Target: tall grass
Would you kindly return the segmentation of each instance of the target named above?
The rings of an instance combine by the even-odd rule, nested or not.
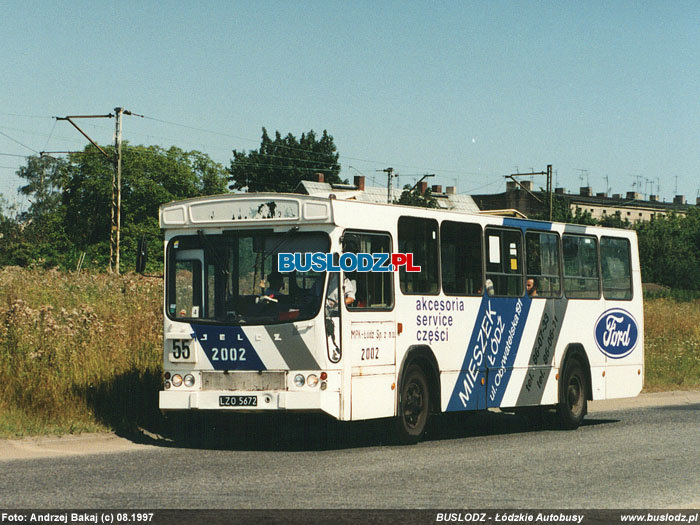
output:
[[[52,270],[5,268],[0,271],[0,435],[21,435],[40,432],[63,433],[109,429],[126,430],[158,417],[156,396],[161,379],[162,339],[161,305],[162,281],[132,275],[120,276],[87,273],[67,274]]]
[[[54,270],[5,268],[0,270],[0,437],[105,430],[129,432],[139,427],[157,432],[163,425],[157,406],[157,396],[162,380],[162,281],[134,275],[119,276],[90,273],[64,273]],[[645,389],[652,390],[700,388],[700,299],[682,294],[668,294],[645,300],[646,371]]]
[[[650,391],[681,389],[700,389],[700,299],[681,293],[658,298],[645,300],[645,390]]]

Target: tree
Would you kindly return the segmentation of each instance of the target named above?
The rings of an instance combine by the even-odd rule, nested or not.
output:
[[[68,159],[43,159],[32,156],[17,174],[29,182],[19,190],[32,202],[29,211],[11,228],[3,226],[7,231],[1,244],[4,251],[0,260],[5,264],[25,265],[41,259],[48,265],[74,266],[81,252],[86,252],[88,264],[103,266],[108,265],[111,219],[113,163],[90,144],[83,151],[70,154]],[[206,194],[227,192],[227,178],[225,168],[211,160],[207,155],[197,151],[186,152],[174,146],[167,149],[156,146],[133,146],[122,144],[122,208],[121,212],[122,238],[122,259],[127,267],[135,257],[136,242],[144,234],[155,240],[161,236],[158,224],[158,208],[162,203]],[[106,146],[105,150],[109,155],[113,155],[113,147]]]
[[[648,222],[641,222],[636,224],[639,246],[642,275],[644,282],[650,282],[667,285],[674,288],[690,290],[700,290],[700,211],[696,208],[689,208],[685,216],[673,214],[654,218]]]
[[[17,172],[18,177],[25,180],[27,184],[19,188],[19,193],[27,197],[30,202],[30,207],[27,212],[28,216],[35,218],[55,212],[61,206],[61,191],[67,178],[69,163],[64,159],[48,157],[32,156],[27,159],[27,166],[21,166]]]
[[[622,219],[621,213],[618,209],[613,215],[607,215],[603,217],[598,221],[600,226],[609,227],[619,228],[624,229],[630,229],[632,225],[628,219]]]
[[[395,203],[404,205],[431,208],[437,208],[439,207],[436,199],[432,195],[430,188],[425,189],[425,193],[421,193],[419,186],[412,186],[408,184],[404,186],[404,187],[399,199]]]
[[[589,225],[595,225],[599,222],[594,218],[590,212],[581,210],[578,206],[572,213],[570,200],[566,196],[560,195],[552,195],[552,221],[574,224]],[[544,211],[531,215],[531,219],[549,221],[549,213],[546,208]],[[537,193],[542,202],[546,203],[550,196],[544,191]]]
[[[303,133],[298,141],[291,133],[282,138],[280,132],[276,132],[274,141],[269,138],[267,131],[264,127],[260,148],[247,152],[233,150],[233,157],[228,171],[230,175],[231,189],[246,189],[250,192],[293,192],[301,180],[314,180],[314,173],[323,173],[325,182],[334,183],[345,182],[339,178],[340,167],[338,161],[339,157],[332,137],[325,129],[322,136],[318,141],[314,130]]]

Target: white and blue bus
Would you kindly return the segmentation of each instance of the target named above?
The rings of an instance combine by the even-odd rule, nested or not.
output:
[[[642,390],[644,371],[642,291],[636,234],[632,231],[289,194],[225,194],[170,203],[160,208],[160,224],[165,233],[164,386],[158,402],[162,411],[207,410],[239,412],[284,411],[321,412],[343,421],[394,417],[397,438],[404,443],[416,442],[423,433],[430,413],[527,407],[553,407],[564,428],[577,429],[587,411],[587,401],[636,396]],[[321,272],[308,267],[279,273],[278,254],[283,253],[330,253],[337,260],[344,253],[411,253],[419,272]]]

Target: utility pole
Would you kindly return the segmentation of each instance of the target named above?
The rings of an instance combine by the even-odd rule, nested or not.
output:
[[[376,170],[378,171],[382,171],[386,173],[387,173],[388,177],[387,184],[387,203],[391,204],[392,202],[392,181],[393,173],[394,169],[392,167],[388,167],[388,168],[381,170]]]
[[[553,204],[552,171],[552,165],[547,165],[547,190],[549,197],[549,220],[551,223],[553,216]]]
[[[121,222],[120,218],[121,214],[121,160],[122,132],[121,119],[125,109],[118,107],[114,109],[116,117],[115,142],[115,174],[112,181],[112,210],[111,215],[112,219],[110,239],[110,268],[114,258],[114,264],[115,272],[118,276],[120,272],[120,228]]]
[[[504,176],[510,179],[518,185],[522,189],[526,191],[531,197],[544,206],[546,204],[529,190],[522,185],[515,177],[524,176],[546,175],[547,179],[546,186],[546,190],[548,201],[548,212],[550,222],[553,216],[553,178],[552,165],[547,165],[546,171],[526,173],[516,173]]]
[[[416,189],[423,180],[430,177],[435,177],[435,174],[424,174],[414,185],[410,190],[411,192]]]
[[[118,107],[114,108],[115,114],[99,115],[77,115],[62,117],[53,117],[57,120],[66,120],[72,125],[93,145],[113,164],[114,168],[112,179],[112,199],[111,214],[110,237],[110,256],[109,271],[118,274],[120,273],[120,262],[121,188],[121,165],[122,127],[121,120],[123,114],[130,115],[141,116],[123,108]],[[83,118],[111,118],[116,116],[115,145],[115,152],[112,157],[103,149],[79,127],[72,119]]]

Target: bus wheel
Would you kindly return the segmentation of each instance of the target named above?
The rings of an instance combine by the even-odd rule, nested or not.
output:
[[[426,427],[430,409],[429,388],[423,371],[418,365],[410,365],[407,370],[401,386],[398,415],[395,422],[397,439],[400,444],[414,444],[418,442]]]
[[[572,430],[579,427],[587,411],[586,379],[583,368],[578,359],[569,359],[566,364],[563,376],[563,383],[560,390],[560,400],[557,411],[560,423],[562,428]]]

